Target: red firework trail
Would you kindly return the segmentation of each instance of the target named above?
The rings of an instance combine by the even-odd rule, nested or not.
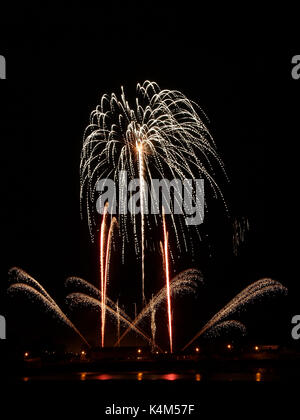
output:
[[[163,220],[164,242],[164,255],[165,271],[166,287],[167,299],[168,321],[169,338],[170,346],[170,351],[172,354],[173,350],[172,326],[172,309],[171,304],[170,283],[169,268],[168,237],[168,233],[166,227],[165,215],[164,208],[162,210]]]
[[[108,207],[108,203],[105,204],[103,215],[100,230],[100,278],[101,300],[101,347],[104,347],[104,340],[105,314],[104,316],[106,299],[105,292],[105,266],[106,268],[105,259],[105,242],[106,220]]]
[[[111,243],[114,225],[118,222],[114,216],[111,221],[110,226],[107,237],[106,246],[105,265],[104,280],[103,289],[103,293],[102,297],[104,305],[103,309],[102,322],[102,328],[103,334],[102,343],[103,343],[102,347],[104,346],[105,328],[106,311],[107,307],[106,302],[108,277],[109,271],[109,264],[111,247]]]

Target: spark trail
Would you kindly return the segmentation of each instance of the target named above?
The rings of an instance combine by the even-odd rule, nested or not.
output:
[[[151,330],[153,345],[152,350],[153,352],[155,344],[156,330],[156,324],[155,319],[156,311],[155,307],[153,303],[153,296],[152,294],[152,298],[150,302],[151,318]],[[118,342],[120,341],[120,337],[118,337]],[[136,319],[136,316],[135,317]]]
[[[14,297],[18,295],[27,297],[31,301],[35,302],[46,312],[51,314],[53,318],[59,321],[63,324],[68,327],[75,332],[88,347],[90,347],[89,343],[86,340],[80,332],[64,313],[56,303],[41,285],[33,278],[24,271],[19,269],[14,268],[10,270],[10,275],[15,276],[14,281],[19,278],[19,282],[13,284],[8,287],[7,292],[10,296]]]
[[[120,310],[118,300],[117,303],[117,308],[116,312],[117,316],[117,339],[119,342],[120,334]]]
[[[240,333],[242,336],[246,336],[247,330],[244,324],[239,321],[233,320],[226,320],[221,322],[214,325],[204,333],[206,337],[211,338],[215,338],[224,334],[224,331],[227,335],[233,331]]]
[[[110,227],[108,232],[106,248],[105,264],[104,283],[104,288],[102,296],[103,300],[105,304],[102,318],[103,338],[103,343],[102,347],[104,346],[105,328],[106,305],[107,299],[107,288],[108,282],[109,268],[110,258],[111,248],[111,244],[114,226],[116,225],[116,219],[114,216],[111,220]]]
[[[102,302],[102,295],[100,290],[93,285],[89,283],[85,280],[79,277],[68,277],[65,281],[65,286],[69,293],[67,294],[76,293],[81,293],[97,299]],[[131,319],[130,318],[122,308],[118,307],[116,303],[112,301],[109,297],[106,296],[106,304],[112,308],[113,310],[117,311],[117,308],[124,318],[126,318],[130,323]]]
[[[17,283],[26,284],[31,287],[35,289],[42,295],[50,302],[55,305],[57,305],[55,301],[42,286],[41,284],[26,272],[23,270],[17,267],[12,267],[8,272],[8,276],[10,284],[11,283]]]

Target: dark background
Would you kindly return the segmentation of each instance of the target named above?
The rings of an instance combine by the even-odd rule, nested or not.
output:
[[[179,264],[181,268],[197,266],[205,272],[207,287],[205,294],[210,297],[203,303],[207,318],[249,283],[263,277],[271,277],[289,288],[289,298],[273,309],[267,305],[251,314],[250,330],[261,341],[290,341],[291,316],[299,312],[298,298],[299,288],[297,265],[298,233],[296,204],[298,200],[297,175],[297,136],[298,98],[300,82],[291,78],[291,58],[300,52],[292,43],[279,42],[267,28],[261,36],[254,37],[254,26],[245,38],[240,23],[234,35],[227,38],[227,31],[212,25],[207,32],[200,27],[199,11],[188,8],[166,6],[129,8],[127,2],[113,4],[111,9],[62,5],[57,11],[47,7],[18,9],[2,20],[0,52],[7,59],[7,81],[0,80],[0,118],[2,189],[1,223],[2,257],[1,290],[4,295],[8,268],[18,265],[41,282],[55,298],[63,299],[63,280],[69,275],[78,275],[97,285],[97,249],[91,244],[86,221],[79,218],[79,159],[84,129],[88,122],[89,114],[104,93],[119,92],[120,85],[124,85],[127,92],[134,92],[136,83],[147,79],[155,81],[163,88],[180,90],[189,98],[199,103],[210,119],[209,126],[230,177],[230,185],[223,185],[232,217],[248,216],[250,230],[237,258],[232,256],[230,222],[223,214],[210,222],[211,239],[210,246],[212,257],[204,261],[183,256]],[[131,284],[128,266],[122,274],[130,292],[136,288],[136,281]],[[197,319],[189,327],[191,333],[197,331]]]

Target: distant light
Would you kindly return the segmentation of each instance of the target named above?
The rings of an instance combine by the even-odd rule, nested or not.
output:
[[[198,372],[195,376],[195,380],[197,381],[201,381],[201,376]]]
[[[196,347],[195,350],[197,353],[200,351],[199,347]]]
[[[137,351],[138,354],[141,354],[142,352],[143,351],[139,348]]]
[[[257,351],[260,349],[258,348],[260,347],[256,346],[253,348]]]
[[[86,355],[86,352],[85,351],[81,351],[81,355],[84,355],[82,356]]]
[[[158,350],[157,352],[156,350],[156,354],[159,354]]]
[[[256,382],[260,382],[261,380],[261,374],[262,373],[258,372],[256,374]]]
[[[233,348],[232,347],[231,344],[228,344],[227,346],[227,350],[228,348],[229,350]]]
[[[137,376],[137,380],[140,381],[143,379],[143,372],[138,372]]]
[[[26,359],[29,355],[29,353],[27,352],[26,353],[25,351],[24,356]]]

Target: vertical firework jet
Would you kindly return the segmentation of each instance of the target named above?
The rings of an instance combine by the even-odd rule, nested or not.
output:
[[[104,328],[105,322],[104,318],[105,304],[105,294],[104,287],[105,279],[104,281],[105,273],[105,239],[106,223],[108,203],[107,203],[104,209],[100,230],[100,278],[101,300],[101,347],[104,347]]]
[[[145,197],[144,172],[144,154],[143,145],[142,141],[137,141],[136,145],[138,153],[139,169],[140,192],[140,199],[141,221],[141,249],[142,279],[142,296],[143,306],[146,302],[145,295],[145,284],[144,271],[145,241],[145,226],[144,224],[145,220],[145,216],[144,201]]]
[[[107,219],[107,215],[108,203],[106,203],[104,211],[100,228],[100,279],[101,301],[101,347],[104,347],[105,331],[105,327],[107,292],[107,288],[109,269],[109,265],[111,248],[111,244],[114,225],[116,224],[116,219],[114,216],[111,220],[110,227],[106,236],[107,227],[106,229]]]
[[[171,302],[170,285],[169,264],[169,258],[168,233],[166,228],[165,213],[164,208],[162,208],[163,221],[164,243],[164,254],[165,272],[166,286],[167,302],[168,324],[169,335],[170,349],[171,354],[173,351],[173,347],[172,326],[172,311]]]
[[[119,303],[117,299],[117,311],[116,309],[117,315],[117,339],[119,343],[120,337],[120,314]],[[120,347],[120,344],[119,345]]]
[[[151,327],[152,343],[153,341],[152,347],[152,351],[154,351],[155,345],[156,327],[155,317],[156,313],[154,302],[154,299],[153,294],[150,302],[151,314]]]
[[[103,295],[104,305],[104,310],[102,318],[103,341],[103,345],[104,347],[105,326],[106,312],[107,292],[107,288],[109,272],[109,264],[110,260],[111,246],[113,231],[114,227],[116,223],[116,219],[114,216],[111,220],[111,221],[107,237],[106,246],[105,268],[104,279]]]

